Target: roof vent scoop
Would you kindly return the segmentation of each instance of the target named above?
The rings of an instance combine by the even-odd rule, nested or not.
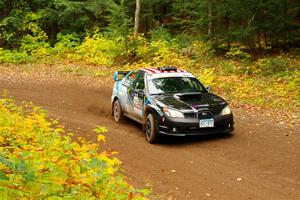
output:
[[[164,72],[165,71],[177,71],[177,68],[175,67],[170,66],[166,66],[164,67],[158,67],[157,69]]]

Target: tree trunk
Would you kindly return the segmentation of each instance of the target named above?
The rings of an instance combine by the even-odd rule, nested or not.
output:
[[[224,19],[225,18],[226,33],[227,41],[227,45],[229,49],[231,48],[230,39],[231,39],[229,33],[230,20],[226,12]]]
[[[138,35],[139,25],[140,12],[141,8],[141,0],[136,0],[136,5],[135,16],[134,31],[134,38],[137,38]]]
[[[230,43],[231,39],[229,34],[230,18],[229,19],[228,14],[227,9],[224,14],[224,17],[222,17],[222,23],[224,20],[225,26],[226,36],[228,50],[229,49],[231,48],[231,41]],[[225,1],[227,0],[224,0],[223,3],[226,8],[226,6],[227,2]]]
[[[258,30],[257,34],[258,46],[259,49],[261,49],[261,45],[260,32]]]
[[[283,47],[284,51],[287,51],[288,49],[287,44],[288,36],[287,21],[288,8],[287,5],[287,0],[284,0],[283,18],[283,24],[284,22],[283,27]]]
[[[208,27],[208,36],[211,36],[212,30],[212,3],[210,0],[208,3],[208,20],[209,18]]]
[[[267,34],[268,33],[264,32],[264,38],[265,48],[269,47],[268,46]]]

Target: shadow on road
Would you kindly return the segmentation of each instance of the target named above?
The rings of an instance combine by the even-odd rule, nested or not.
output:
[[[196,143],[211,142],[209,141],[224,140],[229,139],[233,137],[233,135],[220,133],[220,134],[207,135],[191,136],[161,136],[157,144],[162,145],[167,145],[165,146],[171,145],[175,145],[173,144],[180,145],[184,145]]]

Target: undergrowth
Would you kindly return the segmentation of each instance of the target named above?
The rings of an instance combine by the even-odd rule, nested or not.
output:
[[[76,141],[71,140],[73,133],[66,133],[61,125],[55,120],[49,121],[45,111],[27,102],[21,106],[16,106],[14,101],[6,97],[0,99],[0,195],[1,199],[90,199],[123,200],[131,199],[142,200],[150,192],[146,189],[142,190],[138,190],[134,188],[125,181],[125,177],[120,172],[120,161],[112,156],[114,153],[106,151],[99,153],[99,142],[105,142],[105,138],[103,134],[107,131],[104,127],[96,127],[94,130],[97,135],[98,143],[94,143],[88,142],[81,138]]]

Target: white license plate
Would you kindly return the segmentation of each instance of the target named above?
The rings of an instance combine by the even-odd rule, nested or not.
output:
[[[214,127],[214,119],[201,119],[199,122],[199,127],[201,128]]]

